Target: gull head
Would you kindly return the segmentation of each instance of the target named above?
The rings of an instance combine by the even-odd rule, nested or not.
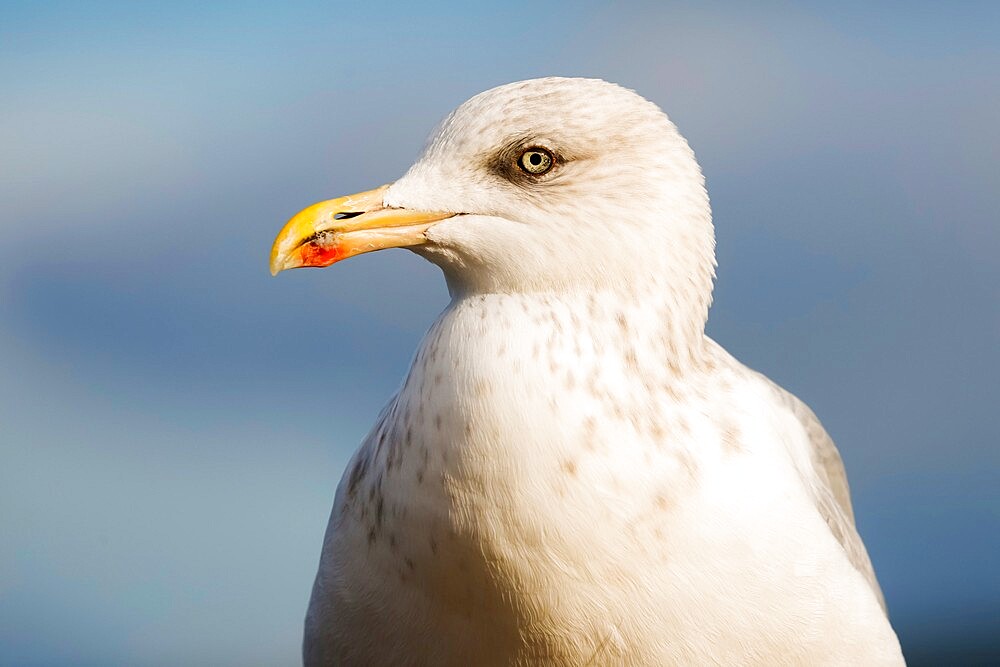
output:
[[[690,147],[659,107],[627,89],[596,79],[544,78],[503,85],[470,98],[449,115],[431,137],[422,155],[400,180],[376,189],[315,204],[293,217],[275,240],[271,260],[272,273],[303,266],[325,266],[353,255],[389,247],[407,247],[442,267],[453,294],[570,290],[634,290],[639,286],[672,292],[692,309],[707,310],[714,274],[714,237],[703,177]]]

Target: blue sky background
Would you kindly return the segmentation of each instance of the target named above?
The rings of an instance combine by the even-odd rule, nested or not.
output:
[[[796,392],[816,410],[840,446],[850,473],[859,521],[911,665],[1000,657],[1000,423],[1000,6],[996,3],[698,3],[641,4],[531,3],[472,8],[434,3],[161,3],[6,2],[0,13],[0,665],[291,665],[297,663],[301,624],[329,508],[344,463],[404,373],[419,337],[448,299],[438,270],[403,250],[370,255],[329,269],[268,276],[267,258],[272,237],[289,216],[307,203],[389,182],[405,170],[440,117],[470,95],[503,82],[551,74],[599,76],[634,88],[666,109],[693,146],[707,175],[716,221],[720,269],[709,332],[738,357]]]

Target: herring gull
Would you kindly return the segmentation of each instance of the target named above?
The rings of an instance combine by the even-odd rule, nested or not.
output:
[[[659,108],[631,91],[599,80],[548,78],[503,85],[469,99],[444,121],[417,162],[394,184],[310,206],[292,218],[273,243],[271,270],[328,265],[350,256],[389,247],[407,247],[442,268],[452,301],[426,334],[404,381],[346,468],[335,498],[305,624],[304,660],[307,665],[896,665],[904,664],[869,558],[855,528],[844,467],[833,443],[809,407],[762,375],[743,366],[703,333],[714,282],[714,232],[703,177],[690,147]]]

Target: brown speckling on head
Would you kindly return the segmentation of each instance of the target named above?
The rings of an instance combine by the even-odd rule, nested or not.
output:
[[[669,499],[666,494],[661,493],[656,495],[654,501],[656,508],[660,511],[665,511],[670,509],[671,504]]]
[[[658,419],[655,419],[651,422],[649,431],[652,438],[658,445],[664,442],[665,438],[665,432],[663,426]]]
[[[667,382],[663,387],[664,391],[669,398],[676,402],[680,402],[681,398],[681,394],[673,382]]]
[[[688,451],[684,450],[680,450],[677,454],[677,458],[681,466],[691,481],[696,481],[698,474],[698,463]]]
[[[637,356],[634,348],[628,347],[625,352],[624,357],[625,364],[630,371],[637,374],[639,371]]]
[[[721,435],[721,442],[724,452],[731,454],[739,453],[743,450],[742,435],[741,431],[735,422],[726,422],[722,428]]]
[[[680,432],[684,434],[688,434],[692,431],[689,423],[687,419],[682,415],[677,416],[676,424],[677,428]]]

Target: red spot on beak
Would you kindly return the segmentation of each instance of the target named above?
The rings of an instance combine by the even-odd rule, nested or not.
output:
[[[343,246],[339,244],[331,245],[321,245],[314,242],[310,242],[300,247],[299,254],[303,267],[326,267],[342,259],[346,256]]]

